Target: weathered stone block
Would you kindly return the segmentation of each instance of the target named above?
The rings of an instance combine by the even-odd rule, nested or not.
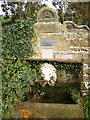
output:
[[[68,71],[68,72],[65,70],[61,70],[57,72],[57,83],[56,83],[59,87],[61,83],[62,84],[65,84],[63,85],[67,84],[68,85],[74,83],[72,84],[78,83],[79,84],[80,79],[78,75],[75,75],[71,73]]]
[[[70,41],[71,45],[71,46],[75,46],[76,47],[80,46],[80,44],[79,40],[72,40]]]
[[[83,63],[87,63],[88,65],[89,56],[88,58],[88,53],[84,53],[82,54],[83,56]]]
[[[43,23],[37,24],[35,25],[36,29],[35,29],[37,33],[59,33],[60,31],[60,26],[59,22],[55,23],[52,22],[48,23]]]
[[[55,50],[60,51],[69,51],[69,41],[63,40],[57,40],[57,45]]]
[[[83,74],[83,81],[88,81],[90,77],[88,74]]]
[[[74,59],[75,61],[73,62],[82,62],[82,55],[79,53],[75,54],[72,55],[74,55]]]
[[[80,46],[83,47],[88,47],[88,41],[84,39],[85,40],[80,40]]]
[[[83,74],[90,74],[88,68],[83,68]]]

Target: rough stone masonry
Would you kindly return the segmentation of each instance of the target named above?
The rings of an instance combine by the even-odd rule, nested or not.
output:
[[[89,61],[90,53],[90,46],[89,42],[90,38],[90,30],[88,26],[84,25],[79,26],[74,23],[75,22],[70,21],[66,21],[62,24],[58,22],[58,17],[56,13],[53,9],[46,7],[44,7],[40,9],[37,16],[37,22],[34,27],[35,27],[35,30],[37,38],[33,38],[32,42],[33,41],[37,41],[35,44],[34,49],[34,53],[33,57],[29,57],[28,59],[37,60],[45,60],[62,62],[69,63],[82,63],[83,65],[83,73],[82,78],[80,82],[81,90],[82,95],[86,95],[89,94],[90,86],[90,59]]]

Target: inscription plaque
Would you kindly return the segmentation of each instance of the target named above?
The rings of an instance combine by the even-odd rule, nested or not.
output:
[[[53,49],[43,49],[42,52],[42,58],[53,58]]]
[[[56,58],[67,59],[73,59],[73,55],[71,54],[56,54]]]
[[[40,44],[40,46],[56,46],[56,39],[52,38],[39,38]]]

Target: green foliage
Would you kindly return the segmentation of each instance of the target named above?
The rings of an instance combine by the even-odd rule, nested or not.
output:
[[[3,109],[3,114],[6,119],[9,115],[9,110],[12,109],[13,105],[15,106],[15,105],[20,103],[20,102],[25,100],[27,96],[25,96],[31,93],[30,81],[32,80],[36,82],[39,81],[41,74],[40,70],[37,71],[37,70],[34,66],[32,70],[32,64],[29,63],[29,64],[25,61],[20,59],[16,60],[15,58],[15,60],[7,58],[7,60],[3,60],[2,63],[3,63],[2,70],[2,74],[3,78],[2,83],[3,81],[2,87],[3,85],[2,93]]]
[[[60,70],[64,70],[69,71],[73,74],[80,74],[78,73],[82,72],[82,64],[80,63],[66,63],[54,62],[56,61],[53,62],[44,60],[42,61],[37,61],[37,65],[40,64],[42,64],[46,62],[53,65],[56,69],[57,71]],[[32,60],[32,62],[33,62],[33,61]]]
[[[86,95],[85,101],[84,99],[83,105],[85,117],[87,120],[89,120],[90,116],[90,95],[88,95],[87,97]]]
[[[7,118],[9,114],[9,112],[8,112],[13,106],[15,104],[18,102],[20,102],[20,100],[24,100],[25,96],[25,92],[27,88],[30,88],[30,78],[31,80],[30,72],[27,66],[26,67],[26,63],[24,60],[23,63],[22,63],[19,58],[14,64],[12,60],[8,59],[9,60],[3,60],[2,73],[3,77],[1,78],[3,78],[2,82],[3,82],[2,86],[3,86],[2,92],[3,108],[4,111],[2,111],[6,113],[3,115]]]
[[[2,17],[2,25],[5,26],[5,25],[15,23],[16,20],[19,19],[23,19],[29,17],[33,19],[33,22],[35,20],[36,21],[37,12],[40,8],[42,5],[38,2],[7,2],[9,1],[5,2],[5,1],[2,3],[1,4],[2,11],[3,11],[5,15],[3,16]],[[23,10],[24,7],[25,10]],[[11,16],[10,14],[11,12]]]
[[[7,18],[7,16],[2,16],[1,18],[2,22],[2,26],[3,25],[9,24],[12,20],[12,16],[10,14]]]
[[[89,19],[88,18],[89,14],[89,10],[90,4],[89,2],[62,2],[59,0],[55,0],[57,1],[53,0],[53,4],[57,10],[57,11],[59,18],[59,20],[62,24],[64,21],[73,21],[77,24],[80,25],[84,25],[82,24],[87,25],[90,27]]]
[[[79,88],[80,87],[71,87],[65,86],[67,87],[54,86],[54,88],[47,85],[47,86],[41,88],[41,92],[48,93],[58,93],[56,92],[61,93],[66,93],[71,94],[72,90],[76,89],[78,92]],[[49,89],[48,90],[48,88],[49,88]]]
[[[6,26],[3,28],[3,32],[2,37],[3,37],[2,42],[2,89],[2,104],[3,112],[2,116],[6,118],[10,116],[9,111],[14,108],[12,107],[17,105],[22,101],[24,101],[29,93],[31,93],[32,90],[30,84],[31,86],[31,80],[35,82],[36,83],[39,81],[41,74],[40,68],[38,64],[36,66],[34,61],[34,63],[32,62],[28,64],[25,60],[26,57],[34,55],[33,54],[33,49],[32,42],[31,40],[33,36],[35,37],[34,31],[33,28],[34,20],[33,22],[31,18],[27,18],[22,20],[17,20],[15,24],[10,25]],[[37,68],[39,69],[36,69]]]
[[[70,87],[71,96],[74,101],[79,104],[82,104],[84,113],[85,120],[89,120],[90,116],[90,95],[86,96],[83,96],[83,98],[80,94],[79,90],[77,88],[71,89]]]
[[[78,63],[65,63],[55,62],[52,64],[56,67],[57,71],[62,69],[68,71],[69,71],[73,74],[79,74],[82,70],[82,64]]]
[[[15,24],[10,25],[6,26],[3,28],[3,32],[2,37],[3,37],[2,44],[3,55],[6,56],[7,54],[12,57],[21,58],[23,59],[24,58],[28,56],[31,56],[33,53],[33,48],[31,43],[31,39],[34,35],[33,25],[34,23],[31,18],[26,18],[28,19],[18,20],[17,20]]]
[[[81,24],[88,25],[90,27],[89,19],[88,18],[89,14],[89,10],[88,10],[90,6],[90,3],[88,2],[78,2],[74,3],[76,2],[72,2],[68,4],[68,12],[70,13],[69,16],[69,17],[72,16],[71,19],[72,20],[79,25],[83,25]]]

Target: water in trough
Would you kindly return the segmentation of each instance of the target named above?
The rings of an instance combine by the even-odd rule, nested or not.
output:
[[[47,86],[41,89],[42,92],[40,97],[36,96],[39,99],[31,100],[33,101],[28,100],[28,101],[22,103],[21,105],[16,111],[13,116],[15,117],[13,118],[37,118],[37,120],[40,118],[46,119],[47,120],[49,118],[58,118],[56,119],[65,118],[63,119],[69,118],[67,119],[72,118],[77,118],[82,119],[83,117],[83,109],[81,105],[77,104],[72,100],[71,96],[68,91],[64,90],[58,87],[49,88],[49,86]]]

